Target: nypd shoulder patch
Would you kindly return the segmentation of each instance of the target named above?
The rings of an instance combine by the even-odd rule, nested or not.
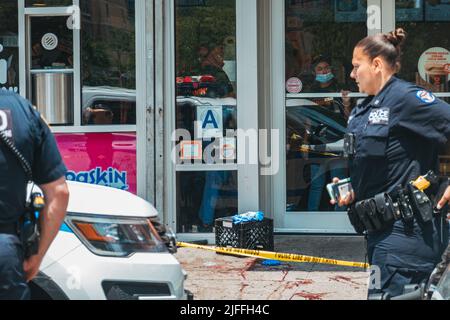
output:
[[[429,104],[435,102],[436,98],[432,93],[424,90],[421,90],[417,92],[416,95],[417,98],[424,103]]]

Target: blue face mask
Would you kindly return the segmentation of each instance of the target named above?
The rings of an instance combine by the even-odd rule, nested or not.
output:
[[[330,72],[331,73],[323,74],[317,74],[316,77],[316,81],[318,81],[320,83],[327,83],[334,79],[334,74]]]

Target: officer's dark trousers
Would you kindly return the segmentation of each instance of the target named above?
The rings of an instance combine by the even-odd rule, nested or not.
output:
[[[368,242],[368,247],[369,263],[373,266],[380,268],[381,274],[381,280],[380,287],[369,287],[369,295],[382,292],[388,293],[393,297],[403,294],[405,285],[414,284],[418,284],[428,279],[434,269],[439,262],[442,254],[448,244],[449,229],[447,224],[442,225],[442,219],[436,219],[432,223],[422,224],[415,221],[413,224],[407,225],[402,221],[398,221],[389,229],[381,233],[369,235]],[[444,240],[440,240],[442,232]]]
[[[0,234],[0,300],[26,300],[30,299],[30,291],[24,277],[23,264],[23,252],[21,243],[17,236],[4,234]]]

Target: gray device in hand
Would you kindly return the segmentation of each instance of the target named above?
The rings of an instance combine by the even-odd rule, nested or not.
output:
[[[331,199],[337,203],[340,199],[345,198],[348,194],[352,192],[353,190],[351,183],[351,179],[349,178],[336,183],[331,183],[327,185],[327,190]]]

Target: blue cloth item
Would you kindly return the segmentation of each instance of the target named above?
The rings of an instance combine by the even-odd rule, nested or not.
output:
[[[281,262],[277,260],[264,260],[262,263],[262,265],[267,266],[280,266],[281,264]]]
[[[241,214],[235,215],[233,218],[233,222],[234,224],[238,224],[248,222],[260,222],[264,220],[264,213],[259,211],[257,212],[249,212]]]

